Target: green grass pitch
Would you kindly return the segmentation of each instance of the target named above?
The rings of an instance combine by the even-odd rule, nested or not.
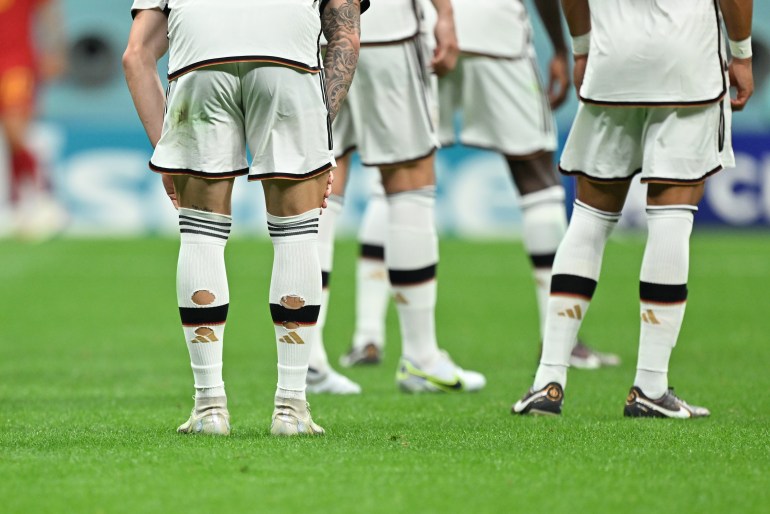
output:
[[[513,417],[509,407],[529,386],[535,367],[538,336],[534,296],[527,260],[520,243],[442,241],[437,321],[439,340],[460,364],[486,373],[489,387],[475,395],[410,396],[399,393],[393,380],[400,345],[394,311],[390,310],[385,364],[378,368],[353,370],[348,374],[365,388],[361,397],[311,396],[314,416],[327,430],[327,437],[286,440],[267,436],[275,382],[275,346],[266,301],[272,254],[269,241],[234,238],[227,249],[232,303],[225,342],[225,374],[234,429],[231,438],[184,437],[173,432],[192,408],[192,378],[178,320],[174,287],[177,241],[160,239],[108,241],[63,240],[37,246],[0,241],[0,513],[174,513],[178,512],[441,513],[768,513],[770,500],[770,381],[768,349],[770,322],[770,237],[765,233],[695,233],[692,242],[690,297],[685,324],[672,360],[671,382],[686,400],[712,408],[712,418],[688,422],[623,419],[621,406],[633,379],[638,335],[638,276],[644,240],[632,236],[611,241],[606,252],[603,275],[582,332],[592,345],[622,355],[620,368],[570,372],[563,417],[555,419]],[[355,244],[338,244],[326,341],[332,363],[348,345],[351,333]]]

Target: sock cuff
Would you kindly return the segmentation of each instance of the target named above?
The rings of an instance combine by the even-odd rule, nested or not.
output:
[[[582,213],[609,223],[617,223],[621,216],[621,212],[609,212],[597,209],[579,200],[575,200],[574,205],[574,213]]]
[[[521,209],[527,209],[541,204],[554,203],[562,204],[565,200],[566,196],[563,186],[557,185],[531,193],[524,195],[520,197],[520,205]]]
[[[674,204],[670,205],[657,205],[653,206],[649,205],[646,206],[646,212],[649,214],[661,212],[672,211],[686,211],[694,213],[699,210],[697,206],[688,204]]]
[[[212,213],[191,209],[179,208],[178,219],[181,243],[213,244],[221,246],[225,246],[231,231],[232,220],[231,216]]]
[[[181,206],[178,210],[178,214],[181,215],[190,216],[210,221],[217,222],[221,222],[232,223],[232,216],[228,215],[188,208],[181,208]]]
[[[650,206],[646,207],[646,213],[648,220],[662,219],[666,218],[670,219],[675,218],[686,220],[692,223],[694,220],[694,215],[697,210],[697,206],[687,205],[670,205],[666,206]]]
[[[299,215],[284,217],[275,216],[267,213],[267,225],[269,234],[275,243],[282,242],[293,242],[312,239],[318,236],[320,211],[319,209],[313,209]]]
[[[436,195],[436,186],[427,186],[420,188],[386,195],[389,204],[401,202],[407,202],[420,203],[428,205],[435,203]]]

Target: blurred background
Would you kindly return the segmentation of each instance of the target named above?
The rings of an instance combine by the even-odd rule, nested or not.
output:
[[[62,0],[60,4],[69,65],[65,74],[39,91],[39,109],[29,134],[29,145],[39,162],[47,169],[53,192],[68,214],[64,236],[134,236],[176,233],[176,217],[160,185],[159,177],[146,168],[151,149],[131,103],[121,69],[121,57],[131,25],[130,0]],[[709,180],[697,227],[770,227],[770,0],[755,0],[754,35],[754,63],[756,92],[746,112],[735,114],[733,132],[738,166]],[[464,237],[514,237],[518,232],[519,213],[515,194],[502,159],[493,153],[453,146],[438,153],[438,223],[442,234]],[[238,233],[265,235],[261,187],[239,179],[235,188],[234,213]],[[341,230],[349,234],[355,230],[365,202],[371,172],[352,174]],[[8,205],[8,150],[0,142],[0,235],[8,235],[13,218]],[[630,228],[644,225],[642,186],[630,197],[623,223]],[[529,5],[536,33],[536,42],[541,68],[549,61],[551,50],[534,9]],[[572,95],[569,103],[556,113],[562,139],[566,137],[577,104]]]

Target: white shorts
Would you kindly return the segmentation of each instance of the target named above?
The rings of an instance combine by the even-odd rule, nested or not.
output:
[[[251,181],[274,178],[303,179],[322,173],[335,165],[321,75],[302,72],[287,67],[254,63],[232,63],[206,67],[189,73],[170,83],[162,135],[150,162],[151,169],[160,173],[190,175],[213,179],[228,178],[248,174]],[[247,161],[247,147],[253,157],[250,167]]]
[[[462,122],[459,139],[462,144],[496,151],[510,157],[527,157],[543,151],[554,151],[557,147],[555,122],[534,61],[528,58],[518,59],[505,59],[481,56],[462,55],[454,72],[439,79],[440,129],[439,133],[442,146],[455,143],[454,113],[460,111]]]
[[[734,162],[731,143],[729,105],[719,102],[710,105],[694,107],[652,108],[644,107],[609,107],[581,103],[561,157],[560,170],[566,175],[581,175],[597,181],[624,181],[641,172],[641,182],[682,183],[697,183],[726,166],[732,166]]]
[[[425,45],[420,38],[414,38],[403,43],[378,46],[365,46],[361,48],[358,66],[350,91],[333,125],[335,155],[339,157],[357,149],[365,166],[387,166],[418,160],[431,155],[439,145],[436,133],[437,107],[435,99],[435,81],[428,68],[429,63]]]

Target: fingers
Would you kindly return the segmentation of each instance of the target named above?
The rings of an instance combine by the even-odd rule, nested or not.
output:
[[[555,109],[562,105],[566,98],[568,93],[569,81],[565,80],[552,80],[549,85],[549,89],[548,96],[550,105],[552,109]]]
[[[754,89],[752,63],[750,59],[733,59],[728,66],[728,71],[731,88],[733,87],[737,90],[736,98],[730,100],[732,111],[742,111],[753,93]]]
[[[456,62],[456,58],[450,50],[449,48],[440,45],[436,48],[431,64],[433,71],[439,76],[447,75],[455,66]]]
[[[751,95],[744,91],[743,92],[739,90],[737,98],[730,100],[732,111],[739,111],[743,110],[747,103]]]

